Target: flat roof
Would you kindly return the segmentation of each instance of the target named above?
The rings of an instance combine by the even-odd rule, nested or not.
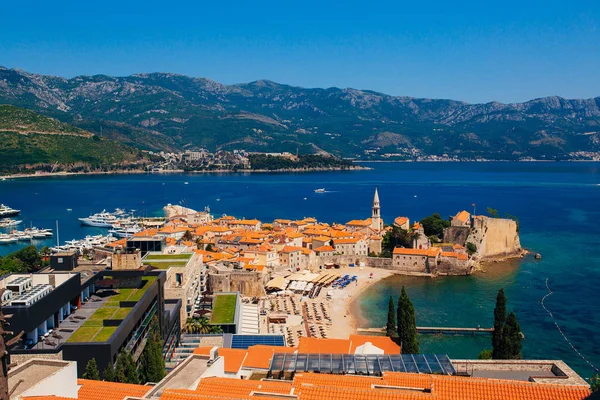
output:
[[[33,359],[9,371],[8,376],[8,381],[9,393],[14,389],[15,391],[11,394],[11,398],[16,398],[27,390],[38,384],[39,382],[61,370],[63,368],[69,365],[69,361]]]
[[[148,398],[155,399],[159,398],[164,389],[188,389],[195,390],[202,374],[207,370],[208,366],[209,358],[205,356],[195,355],[191,355],[180,364],[159,382],[145,397]]]

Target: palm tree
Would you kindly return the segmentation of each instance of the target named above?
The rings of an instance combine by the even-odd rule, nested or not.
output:
[[[185,331],[188,333],[197,333],[199,330],[199,326],[198,322],[196,318],[189,318],[186,320]]]

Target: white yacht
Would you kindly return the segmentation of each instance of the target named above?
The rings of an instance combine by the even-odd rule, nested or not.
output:
[[[97,213],[90,216],[86,218],[78,218],[82,225],[92,226],[94,227],[111,228],[118,222],[118,218],[111,213],[105,211],[104,209],[101,213]]]
[[[108,231],[108,232],[114,236],[120,238],[129,238],[131,237],[142,230],[139,226],[135,225],[134,226],[128,227],[113,227],[115,228]]]
[[[0,228],[7,228],[16,226],[22,223],[22,221],[20,220],[15,220],[8,218],[3,218],[5,219],[0,219]]]
[[[18,215],[20,212],[20,210],[17,210],[7,206],[3,204],[0,204],[0,218],[2,217],[6,217]]]
[[[325,188],[318,188],[320,189],[315,189],[314,192],[317,193],[324,193],[326,192]]]

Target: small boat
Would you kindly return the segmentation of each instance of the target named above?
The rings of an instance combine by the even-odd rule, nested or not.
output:
[[[320,189],[315,189],[314,192],[317,193],[324,193],[326,192],[325,188],[318,188]]]
[[[185,186],[186,185],[190,184],[188,182],[184,182]]]

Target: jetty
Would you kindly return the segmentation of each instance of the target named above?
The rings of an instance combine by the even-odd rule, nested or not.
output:
[[[439,334],[462,335],[469,335],[484,334],[491,335],[495,329],[493,327],[489,328],[476,327],[472,328],[456,327],[421,327],[417,326],[416,329],[419,334]],[[386,328],[384,327],[382,328],[358,328],[357,331],[360,334],[380,334],[385,333]]]

